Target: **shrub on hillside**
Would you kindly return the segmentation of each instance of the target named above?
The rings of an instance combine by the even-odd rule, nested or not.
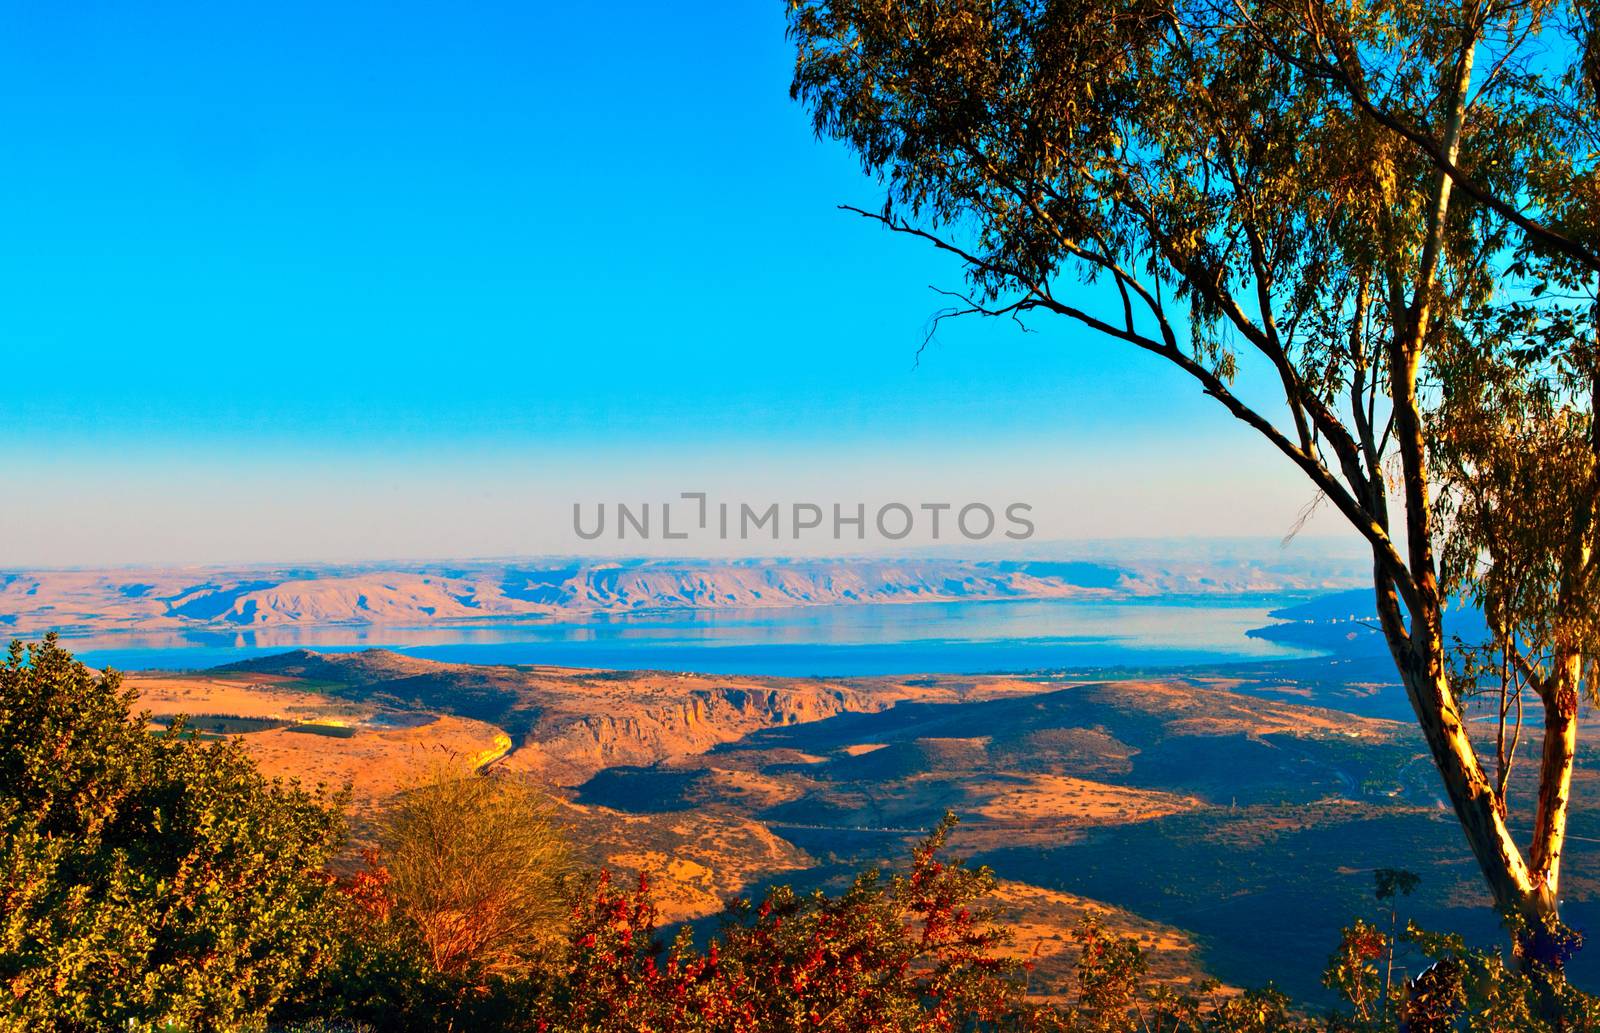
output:
[[[344,833],[338,810],[327,797],[262,777],[237,742],[200,743],[178,726],[152,735],[114,671],[95,676],[48,637],[36,647],[13,643],[0,672],[0,988],[0,1029],[243,1029],[259,1024],[299,977],[319,966],[332,950],[334,892],[324,865]]]
[[[399,794],[382,819],[380,834],[382,867],[395,917],[413,932],[432,969],[447,976],[508,977],[527,973],[561,939],[567,910],[565,882],[573,867],[572,856],[547,795],[514,775],[479,774],[463,763],[440,764]]]
[[[994,874],[940,856],[955,819],[949,816],[913,852],[909,871],[887,877],[868,870],[838,897],[772,888],[758,906],[741,900],[730,905],[721,934],[699,952],[683,933],[667,948],[657,942],[655,913],[644,881],[635,891],[620,890],[604,874],[574,910],[569,954],[531,1028],[550,1033],[850,1033],[868,1030],[889,1033],[1008,1033],[1286,1033],[1314,1028],[1293,1016],[1288,999],[1273,990],[1221,995],[1213,982],[1183,994],[1151,981],[1145,953],[1134,939],[1111,936],[1091,917],[1076,930],[1080,956],[1075,983],[1066,1002],[1042,1004],[1025,996],[1027,963],[1017,958],[1001,915],[986,903],[995,887]]]
[[[483,773],[456,757],[433,766],[400,792],[381,815],[376,830],[379,845],[364,852],[363,867],[343,883],[345,931],[337,961],[284,1012],[297,1017],[336,1016],[390,1030],[515,1029],[532,1012],[565,945],[573,856],[547,795],[512,774]]]
[[[822,1033],[940,1031],[1018,1026],[1035,1011],[1022,1001],[1021,965],[998,954],[1008,936],[993,912],[978,903],[994,888],[992,873],[946,862],[937,856],[952,823],[948,818],[914,853],[910,872],[885,878],[877,871],[863,872],[841,896],[799,895],[785,886],[771,890],[758,906],[741,900],[730,905],[722,934],[700,953],[684,933],[663,952],[656,940],[656,915],[644,880],[634,892],[618,889],[605,874],[574,910],[569,953],[537,1029],[596,1033],[814,1030]]]
[[[1388,901],[1389,931],[1362,920],[1347,929],[1329,965],[1327,981],[1341,996],[1342,1006],[1318,1017],[1301,1010],[1273,987],[1228,992],[1213,982],[1174,987],[1151,978],[1147,953],[1134,939],[1111,934],[1091,915],[1076,929],[1079,963],[1064,1000],[1043,1004],[1024,997],[1023,964],[1015,960],[1001,916],[982,904],[994,887],[993,874],[939,856],[954,819],[948,818],[914,851],[909,872],[888,878],[865,872],[842,896],[800,895],[782,886],[770,891],[760,905],[731,904],[722,933],[701,952],[682,934],[668,947],[659,943],[647,885],[621,891],[604,874],[574,910],[568,952],[533,1020],[517,1026],[555,1033],[788,1033],[792,1031],[1034,1031],[1038,1033],[1364,1033],[1568,1033],[1600,1029],[1600,1005],[1547,969],[1508,962],[1499,952],[1468,947],[1460,937],[1430,934],[1410,924],[1398,928],[1392,889],[1385,897],[1381,872],[1379,902]],[[1409,980],[1393,965],[1396,958],[1420,974]]]

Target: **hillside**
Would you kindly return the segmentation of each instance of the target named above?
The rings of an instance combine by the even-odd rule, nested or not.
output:
[[[903,560],[633,561],[418,564],[343,566],[0,571],[0,623],[18,634],[132,632],[384,625],[411,626],[666,610],[750,609],[820,605],[1011,599],[1139,598],[1176,594],[1216,595],[1345,587],[1350,581],[1343,567],[1313,564],[1287,569],[1240,561],[998,561],[907,559]]]
[[[1060,676],[791,679],[445,664],[382,651],[339,655],[297,651],[195,675],[138,675],[131,679],[158,715],[187,711],[211,734],[239,734],[271,773],[354,785],[358,826],[421,765],[443,750],[538,779],[556,792],[575,840],[593,863],[653,874],[666,918],[712,927],[722,900],[775,881],[834,887],[858,868],[898,856],[948,808],[961,817],[953,848],[995,867],[1043,979],[1064,969],[1069,928],[1087,908],[1151,942],[1176,946],[1162,961],[1166,978],[1190,980],[1204,971],[1245,986],[1269,968],[1301,999],[1319,999],[1318,972],[1342,922],[1370,907],[1371,868],[1405,865],[1425,877],[1408,913],[1493,943],[1498,936],[1427,761],[1409,726],[1294,702],[1294,693],[1343,698],[1281,677],[1086,679]],[[1587,804],[1595,776],[1581,769],[1567,868],[1568,908],[1578,919],[1600,894],[1600,861],[1588,839],[1600,832],[1600,811]]]
[[[952,690],[885,679],[865,679],[840,682],[774,678],[718,677],[662,672],[616,672],[563,668],[447,664],[376,649],[352,654],[324,654],[302,650],[221,667],[216,672],[245,680],[253,676],[309,682],[338,698],[465,716],[503,728],[515,744],[504,764],[556,786],[577,785],[603,769],[622,764],[644,764],[699,753],[767,727],[817,722],[847,712],[880,710],[907,699],[955,699]]]
[[[1198,808],[1290,794],[1305,799],[1341,792],[1372,773],[1355,763],[1363,748],[1387,748],[1397,735],[1393,726],[1321,710],[1272,704],[1231,693],[1144,681],[1037,687],[1033,694],[954,702],[911,700],[885,711],[841,715],[827,721],[761,730],[730,746],[648,767],[611,768],[582,787],[580,799],[589,802],[647,801],[660,808],[748,807],[752,783],[764,774],[782,787],[753,810],[766,821],[798,829],[918,829],[930,826],[948,808],[969,819],[958,838],[966,844],[1058,842],[1082,829],[1140,821]],[[767,765],[768,758],[810,757],[808,763]]]
[[[766,730],[701,755],[601,773],[579,789],[579,801],[665,815],[692,813],[751,816],[812,855],[845,867],[891,855],[948,807],[962,817],[954,847],[1016,883],[1112,905],[1192,937],[1204,968],[1233,985],[1251,985],[1266,971],[1302,1001],[1321,1000],[1320,968],[1343,923],[1370,910],[1373,869],[1404,866],[1423,875],[1422,889],[1404,904],[1408,916],[1495,945],[1501,935],[1420,742],[1409,726],[1232,692],[1213,683],[1130,680],[1041,687],[1037,694],[950,702],[907,701],[891,709]],[[1586,830],[1600,828],[1591,774],[1582,774],[1567,857],[1567,910],[1580,922],[1600,896],[1600,857]],[[1527,800],[1530,759],[1513,784]],[[1592,979],[1591,961],[1581,957],[1573,972]]]

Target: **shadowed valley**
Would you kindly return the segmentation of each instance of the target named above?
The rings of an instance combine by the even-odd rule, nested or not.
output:
[[[808,679],[447,664],[381,651],[339,655],[297,651],[194,674],[137,674],[132,680],[158,721],[182,711],[202,733],[239,734],[268,772],[354,786],[357,826],[432,753],[443,751],[527,775],[557,792],[565,819],[590,860],[623,872],[650,872],[665,918],[710,927],[724,900],[778,881],[835,888],[856,868],[899,855],[949,809],[960,817],[954,849],[994,867],[1001,880],[998,897],[1021,921],[1018,949],[1035,958],[1041,989],[1068,973],[1071,928],[1086,909],[1156,945],[1162,978],[1187,981],[1206,973],[1241,986],[1267,970],[1301,1000],[1321,1000],[1320,971],[1341,923],[1370,904],[1372,869],[1405,865],[1424,877],[1407,913],[1491,943],[1498,936],[1416,733],[1405,724],[1313,705],[1345,699],[1349,686],[1317,667],[1105,680],[1062,675]],[[1600,812],[1585,806],[1593,778],[1581,766],[1566,887],[1576,922],[1600,893],[1598,860],[1587,837],[1600,832]]]

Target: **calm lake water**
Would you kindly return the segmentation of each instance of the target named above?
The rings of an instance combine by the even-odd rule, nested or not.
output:
[[[1310,652],[1246,637],[1247,630],[1273,622],[1266,613],[1305,596],[1274,596],[1237,599],[1177,598],[1131,602],[1035,600],[870,605],[640,614],[574,620],[421,627],[364,627],[102,635],[69,638],[65,643],[91,665],[126,669],[198,669],[295,648],[344,651],[383,647],[425,658],[456,662],[532,664],[802,676],[983,672],[1114,666],[1155,666],[1308,656]]]

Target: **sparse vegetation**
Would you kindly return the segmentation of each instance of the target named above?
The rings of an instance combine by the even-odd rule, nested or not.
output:
[[[554,808],[542,793],[514,775],[480,775],[461,761],[441,763],[399,794],[382,821],[380,863],[395,917],[414,934],[431,968],[448,976],[513,976],[527,973],[559,938],[566,913],[565,881],[573,869],[573,856],[556,822]]]
[[[332,738],[353,738],[357,730],[352,726],[313,722],[288,724],[285,730],[289,732],[316,735]]]
[[[291,722],[284,719],[230,714],[196,714],[183,717],[183,727],[194,732],[223,736],[235,735],[284,727]],[[153,724],[164,727],[171,727],[175,719],[170,717],[156,717],[151,719]]]
[[[1595,1029],[1598,1003],[1543,971],[1532,977],[1494,952],[1470,949],[1458,937],[1434,935],[1409,924],[1397,934],[1360,919],[1348,929],[1328,965],[1327,983],[1341,993],[1342,1006],[1321,1015],[1307,1013],[1270,985],[1238,994],[1210,981],[1178,987],[1151,978],[1151,953],[1135,937],[1111,935],[1091,915],[1074,932],[1078,959],[1072,984],[1054,1001],[1026,996],[1028,963],[1005,954],[1010,935],[1003,915],[982,903],[996,888],[992,872],[947,859],[942,852],[953,820],[948,817],[913,853],[909,871],[887,876],[869,869],[839,896],[772,888],[760,902],[730,902],[720,933],[701,950],[686,931],[663,945],[647,881],[623,890],[603,871],[575,901],[565,946],[521,981],[499,983],[451,1014],[428,1012],[402,1028],[474,1028],[562,1033],[779,1033],[783,1031],[1031,1031],[1035,1033],[1376,1033],[1456,1030],[1466,1023],[1477,1033]],[[1426,966],[1410,981],[1378,966],[1397,950]]]
[[[761,1033],[794,1030],[1038,1031],[1042,1033],[1288,1033],[1343,1033],[1470,1028],[1485,1033],[1596,1028],[1596,1003],[1553,974],[1577,938],[1552,944],[1551,964],[1528,972],[1453,936],[1433,935],[1401,921],[1402,900],[1416,884],[1406,872],[1380,872],[1377,914],[1346,929],[1326,975],[1343,1005],[1317,1016],[1272,987],[1243,993],[1153,976],[1159,956],[1149,934],[1115,935],[1091,917],[1074,932],[1076,966],[1067,985],[1043,985],[1013,941],[1013,917],[996,908],[996,875],[947,857],[948,815],[898,873],[863,872],[840,893],[771,887],[757,901],[733,900],[718,931],[698,941],[686,929],[663,945],[648,883],[623,891],[609,874],[573,879],[570,850],[545,798],[517,778],[482,774],[466,762],[438,767],[399,794],[381,822],[380,844],[355,873],[336,878],[328,867],[343,832],[336,799],[260,777],[238,739],[207,745],[181,728],[153,733],[114,673],[96,677],[50,640],[26,650],[17,644],[0,672],[1,974],[6,987],[0,1030],[471,1030],[558,1033]]]

